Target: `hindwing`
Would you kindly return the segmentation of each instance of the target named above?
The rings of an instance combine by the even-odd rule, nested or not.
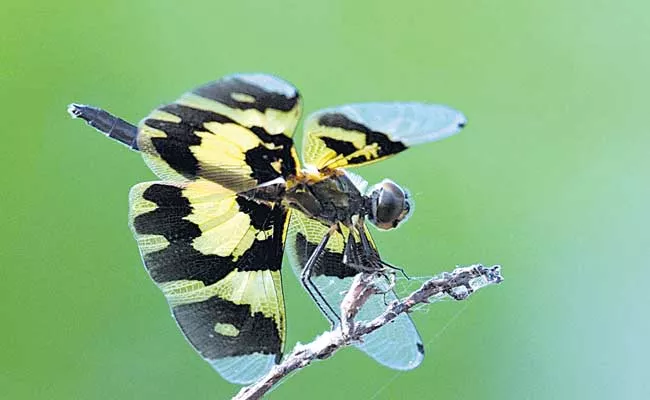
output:
[[[401,314],[391,323],[364,337],[363,342],[355,345],[360,349],[380,363],[391,368],[401,370],[413,369],[421,363],[424,355],[424,350],[421,339],[410,317],[406,314]],[[340,232],[334,232],[324,251],[316,261],[311,279],[325,299],[335,310],[339,309],[342,300],[359,271],[345,264],[343,258],[346,245],[355,247],[359,252],[362,246],[359,240],[359,234],[340,224]],[[307,261],[329,229],[329,227],[299,211],[293,209],[287,232],[286,246],[289,259],[295,273],[299,276]],[[385,310],[387,302],[397,300],[396,294],[392,291],[388,282],[382,278],[374,283],[385,293],[371,296],[360,310],[357,319],[361,321],[372,320]],[[331,320],[336,321],[338,316],[332,315],[328,307],[321,305],[320,309]],[[364,225],[365,234],[370,240],[370,244],[374,247],[370,234]]]
[[[225,378],[236,383],[252,383],[271,368],[281,357],[285,340],[285,313],[280,270],[283,252],[283,237],[288,215],[286,210],[279,205],[267,205],[248,200],[220,185],[205,179],[190,182],[180,183],[153,182],[136,185],[130,193],[130,224],[138,243],[146,269],[167,299],[177,322],[190,344]]]

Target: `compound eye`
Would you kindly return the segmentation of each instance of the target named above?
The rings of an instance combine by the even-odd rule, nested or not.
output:
[[[377,192],[378,194],[372,211],[372,221],[379,229],[391,229],[397,227],[402,220],[407,216],[410,209],[410,206],[407,200],[405,192],[397,185],[391,181],[386,180],[380,184]]]

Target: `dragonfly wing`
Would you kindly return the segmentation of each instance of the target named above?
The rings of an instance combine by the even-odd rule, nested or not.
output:
[[[272,206],[249,201],[213,182],[203,179],[185,183],[150,182],[137,185],[130,192],[130,224],[138,243],[145,266],[151,277],[165,295],[178,325],[194,348],[226,379],[232,382],[243,384],[255,381],[281,359],[285,338],[285,312],[280,271],[283,253],[283,239],[288,212],[278,205]]]
[[[186,181],[201,177],[218,183],[238,192],[244,191],[279,177],[287,177],[296,173],[298,166],[298,158],[291,138],[301,113],[300,97],[296,89],[288,83],[271,75],[255,74],[240,74],[228,76],[200,87],[183,95],[173,103],[159,107],[141,122],[138,128],[137,145],[149,167],[163,180]]]

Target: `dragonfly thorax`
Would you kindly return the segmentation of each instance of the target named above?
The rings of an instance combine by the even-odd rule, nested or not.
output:
[[[311,217],[319,220],[328,225],[339,223],[346,225],[351,225],[353,216],[365,216],[369,213],[370,198],[363,195],[351,180],[344,174],[336,174],[317,181],[308,179],[301,180],[287,187],[287,191],[284,195],[284,201],[289,207],[298,209]]]

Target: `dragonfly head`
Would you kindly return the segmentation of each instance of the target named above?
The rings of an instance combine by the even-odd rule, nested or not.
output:
[[[380,229],[385,230],[396,228],[399,224],[407,219],[412,209],[412,203],[407,192],[391,180],[386,179],[374,186],[371,190],[368,196],[370,204],[368,218],[372,223]]]

